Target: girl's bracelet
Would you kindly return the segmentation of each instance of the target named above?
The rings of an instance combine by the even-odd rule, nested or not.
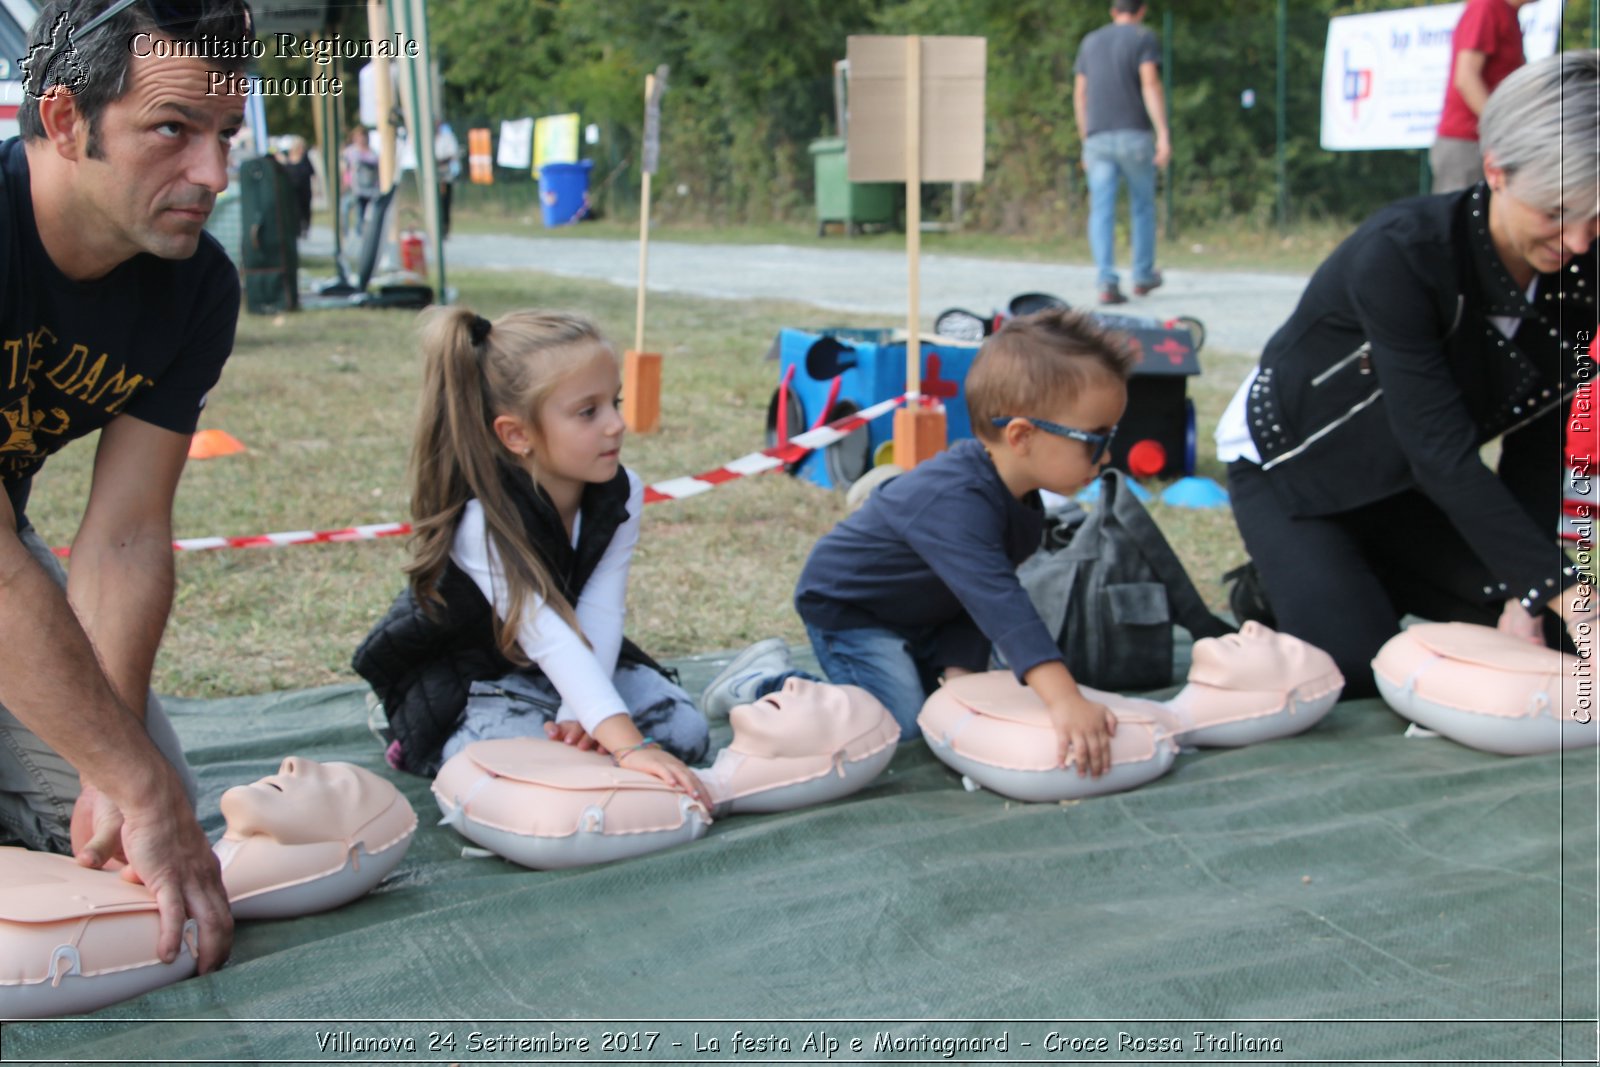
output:
[[[630,753],[643,749],[655,747],[659,747],[657,742],[651,737],[644,737],[639,743],[614,751],[612,755],[614,763],[620,766],[622,762],[622,757]]]

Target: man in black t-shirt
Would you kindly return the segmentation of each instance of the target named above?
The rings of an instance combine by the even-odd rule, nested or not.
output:
[[[172,57],[176,40],[213,46],[197,54],[241,53],[252,32],[247,8],[239,0],[51,0],[30,35],[19,138],[0,144],[0,534],[0,640],[9,666],[0,669],[0,838],[74,855],[87,867],[123,860],[154,893],[160,908],[159,952],[175,959],[185,919],[197,920],[200,969],[219,967],[231,947],[232,925],[216,859],[194,815],[194,782],[167,719],[147,689],[173,596],[171,505],[198,414],[232,347],[239,303],[238,273],[203,226],[227,180],[228,141],[243,121],[243,100],[218,73],[242,68],[240,61]],[[60,446],[99,429],[92,483],[66,577],[24,515],[33,474]]]

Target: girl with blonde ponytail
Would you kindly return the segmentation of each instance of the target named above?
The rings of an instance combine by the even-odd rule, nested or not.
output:
[[[492,322],[463,307],[426,312],[422,324],[423,380],[410,472],[414,532],[407,587],[356,653],[355,667],[374,686],[388,718],[389,760],[398,768],[429,774],[472,740],[541,735],[586,748],[601,747],[623,764],[671,782],[704,800],[704,789],[683,761],[703,758],[709,738],[705,718],[667,673],[622,636],[627,575],[639,531],[644,486],[619,460],[625,426],[617,409],[621,378],[615,353],[589,320],[563,312],[517,311]]]

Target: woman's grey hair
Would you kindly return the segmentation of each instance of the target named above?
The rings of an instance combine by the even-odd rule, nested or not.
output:
[[[1479,132],[1483,156],[1505,170],[1519,200],[1546,209],[1564,208],[1571,220],[1591,218],[1598,212],[1597,185],[1600,181],[1600,50],[1565,51],[1522,67],[1506,78],[1492,93],[1480,117]]]
[[[143,32],[159,32],[183,41],[219,44],[206,59],[207,65],[235,72],[244,71],[251,58],[238,55],[241,43],[253,40],[254,35],[244,0],[213,0],[200,6],[200,16],[190,25],[161,30],[143,2],[135,3],[79,40],[68,36],[111,5],[112,0],[52,0],[43,6],[30,32],[24,65],[24,93],[17,115],[20,133],[27,140],[46,136],[39,112],[39,101],[49,90],[59,87],[70,90],[88,126],[88,155],[99,159],[99,119],[106,106],[124,96],[128,89],[134,37]]]

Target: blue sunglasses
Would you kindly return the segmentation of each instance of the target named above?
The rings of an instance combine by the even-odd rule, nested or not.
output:
[[[1090,448],[1090,464],[1098,464],[1107,455],[1115,436],[1118,427],[1114,426],[1104,434],[1090,432],[1062,425],[1048,420],[1027,416],[993,417],[991,421],[996,428],[1003,428],[1011,422],[1013,418],[1021,418],[1040,430],[1062,437],[1086,443]]]

